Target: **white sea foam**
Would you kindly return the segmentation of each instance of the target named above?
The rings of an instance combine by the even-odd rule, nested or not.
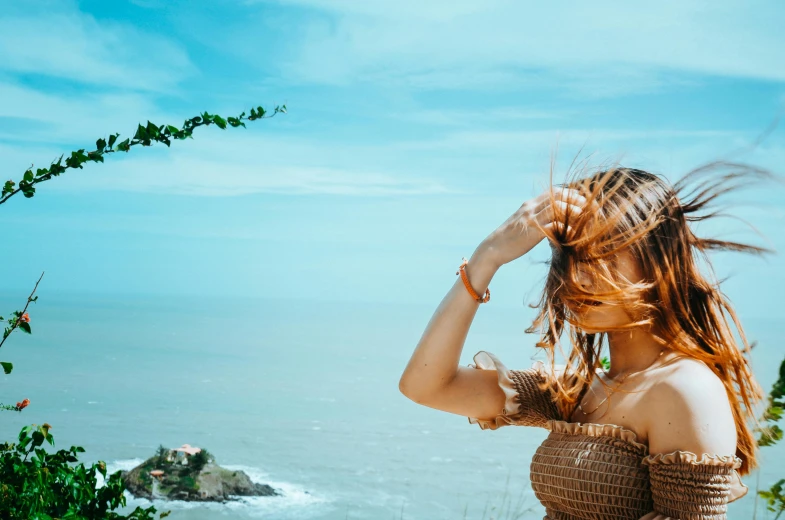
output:
[[[107,464],[107,476],[120,470],[129,471],[143,462],[144,462],[144,459],[135,458],[137,459],[131,459],[116,461]],[[103,487],[105,483],[105,480],[99,472],[96,476],[97,478],[97,488]]]
[[[119,470],[129,471],[143,462],[146,459],[137,458],[129,459],[117,461],[107,464],[107,473],[110,474],[115,472]]]
[[[241,465],[222,465],[225,469],[245,472],[254,483],[268,484],[281,494],[280,496],[264,497],[238,497],[225,503],[150,500],[134,497],[126,491],[127,504],[130,508],[155,506],[159,511],[170,510],[185,510],[199,508],[212,511],[232,512],[245,515],[249,517],[260,517],[285,513],[287,518],[301,517],[306,518],[312,515],[319,506],[328,504],[333,501],[326,496],[308,491],[298,485],[282,481],[275,481],[269,478],[269,474],[258,468]],[[137,458],[117,461],[107,464],[107,475],[121,470],[129,471],[145,460]],[[99,487],[103,486],[103,478],[98,474]]]

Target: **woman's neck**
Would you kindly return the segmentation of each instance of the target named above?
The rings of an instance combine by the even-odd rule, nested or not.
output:
[[[607,333],[609,345],[610,368],[607,372],[608,378],[613,378],[623,373],[631,373],[648,368],[657,361],[664,346],[656,340],[650,329],[644,328],[637,328],[627,331],[615,331]]]

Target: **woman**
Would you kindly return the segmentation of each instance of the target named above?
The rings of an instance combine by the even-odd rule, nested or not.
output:
[[[750,349],[732,308],[716,282],[708,281],[697,265],[709,248],[761,253],[766,250],[751,245],[696,237],[688,224],[709,217],[702,212],[714,199],[760,171],[731,172],[715,178],[707,175],[713,168],[697,169],[672,186],[660,177],[637,169],[611,168],[570,182],[528,201],[490,235],[458,269],[461,275],[433,315],[398,384],[402,393],[419,404],[465,416],[485,430],[509,425],[542,426],[551,432],[533,456],[530,473],[533,492],[546,508],[546,519],[726,519],[726,505],[748,492],[739,479],[756,467],[756,443],[747,420],[755,417],[753,407],[763,396],[746,359]],[[545,238],[553,248],[550,269],[535,322],[526,332],[540,332],[538,347],[546,351],[550,366],[538,361],[528,370],[509,370],[491,352],[479,351],[468,368],[458,364],[469,326],[480,304],[490,301],[489,283],[499,267],[524,255]],[[600,360],[607,342],[610,365],[606,371]],[[728,316],[740,333],[741,348],[733,337]],[[554,365],[557,346],[567,364]],[[564,335],[570,339],[567,353],[561,344]],[[698,186],[685,194],[691,181]]]

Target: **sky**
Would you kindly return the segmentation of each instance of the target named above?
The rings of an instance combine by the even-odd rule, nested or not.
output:
[[[530,3],[511,1],[188,0],[44,1],[4,3],[0,23],[0,151],[6,178],[18,180],[29,166],[43,167],[70,150],[94,147],[95,140],[115,132],[130,138],[138,123],[176,124],[205,111],[229,117],[258,106],[287,105],[288,112],[238,129],[198,128],[192,139],[118,154],[40,185],[34,199],[14,198],[2,206],[4,294],[22,301],[44,270],[39,295],[79,293],[284,298],[436,305],[453,284],[457,265],[520,205],[545,189],[553,156],[557,179],[576,156],[646,169],[673,179],[706,162],[721,159],[744,161],[785,174],[785,122],[752,146],[785,109],[785,3],[773,2]],[[728,295],[747,315],[782,316],[777,303],[785,290],[782,253],[764,258],[722,253],[714,259]],[[768,184],[747,189],[731,212],[755,225],[761,237],[734,219],[707,223],[700,231],[785,250],[785,185]],[[491,283],[493,303],[518,307],[537,298],[548,248],[542,244],[528,255],[502,268]]]

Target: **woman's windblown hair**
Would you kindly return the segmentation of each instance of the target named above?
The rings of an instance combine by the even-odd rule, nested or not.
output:
[[[577,189],[591,204],[582,211],[569,214],[552,198],[554,214],[559,215],[559,225],[545,231],[552,249],[550,268],[534,322],[527,332],[538,332],[542,337],[537,346],[546,350],[553,370],[556,346],[560,349],[572,377],[561,380],[554,397],[564,417],[570,417],[600,364],[606,334],[584,332],[581,310],[598,302],[623,308],[631,320],[629,324],[614,330],[644,327],[662,344],[676,351],[702,361],[722,380],[731,404],[738,434],[737,455],[743,462],[740,472],[743,476],[756,467],[756,442],[748,420],[755,419],[755,406],[763,394],[752,373],[748,359],[751,348],[731,304],[719,287],[706,254],[709,250],[728,250],[760,254],[771,251],[754,245],[695,236],[690,224],[721,214],[717,211],[707,211],[718,197],[754,180],[772,177],[766,171],[739,164],[718,162],[693,170],[673,185],[661,177],[638,169],[611,167],[586,176],[573,175],[562,187]],[[624,280],[614,265],[620,252],[630,253],[643,272],[643,281]],[[566,356],[559,342],[565,328],[571,345]],[[579,282],[587,273],[593,286],[587,289]],[[702,259],[708,274],[702,273],[698,264]],[[738,342],[732,333],[731,322],[740,336]]]

